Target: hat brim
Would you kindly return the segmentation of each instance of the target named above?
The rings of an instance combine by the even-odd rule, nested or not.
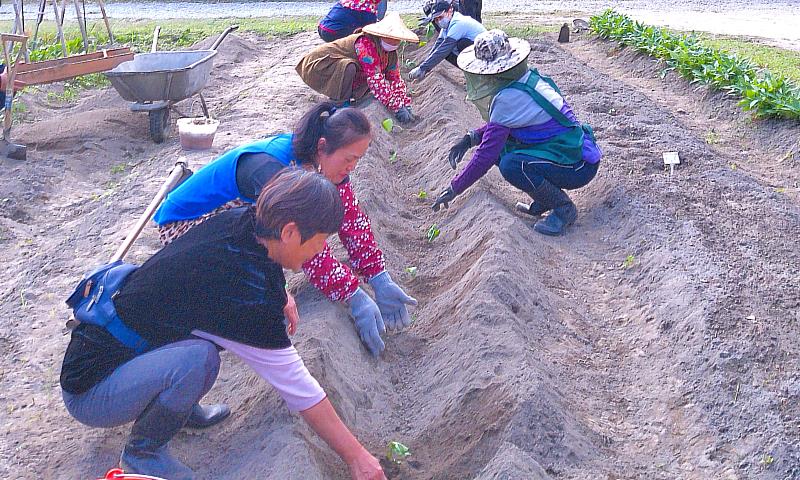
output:
[[[397,12],[391,12],[384,17],[384,19],[376,23],[367,25],[362,28],[362,32],[372,35],[384,38],[419,43],[419,38],[414,32],[407,28]]]
[[[429,15],[425,17],[421,17],[419,20],[421,26],[424,26],[432,22],[437,17],[442,15],[446,13],[449,9],[445,10],[439,11],[432,11]]]
[[[459,68],[468,73],[487,75],[499,73],[512,69],[520,63],[526,60],[530,53],[531,47],[527,41],[519,38],[509,38],[509,42],[511,47],[511,53],[505,57],[488,62],[476,58],[474,50],[474,45],[468,47],[460,53],[457,59],[457,64]]]

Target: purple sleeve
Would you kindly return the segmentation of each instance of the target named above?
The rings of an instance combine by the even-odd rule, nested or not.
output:
[[[476,131],[482,133],[482,141],[473,155],[470,161],[462,171],[462,172],[452,179],[451,186],[456,194],[462,193],[484,175],[486,174],[491,167],[497,163],[506,141],[510,133],[511,129],[502,125],[490,122]]]

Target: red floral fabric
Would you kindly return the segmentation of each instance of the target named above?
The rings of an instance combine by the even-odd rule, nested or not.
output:
[[[375,241],[369,219],[360,208],[349,180],[346,180],[337,186],[345,209],[344,217],[338,233],[340,239],[348,252],[352,269],[358,274],[368,279],[385,270],[385,258]],[[310,283],[320,290],[332,301],[343,301],[349,299],[359,286],[358,279],[351,269],[337,260],[333,255],[330,246],[326,244],[325,249],[303,265],[303,269]]]
[[[389,65],[389,55],[382,49],[378,47],[371,37],[364,35],[355,42],[355,48],[360,66],[360,70],[355,79],[353,91],[357,91],[365,82],[374,96],[392,112],[396,112],[402,107],[411,105],[411,98],[408,94],[406,85],[401,77],[399,67],[396,61]]]
[[[377,14],[377,7],[381,0],[340,0],[340,4],[344,7],[354,10],[359,11],[364,11]]]

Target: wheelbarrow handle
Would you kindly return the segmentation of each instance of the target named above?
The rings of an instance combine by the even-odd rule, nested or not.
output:
[[[125,256],[132,245],[138,237],[146,224],[152,217],[163,200],[172,189],[184,179],[189,176],[191,172],[184,161],[178,161],[173,168],[169,176],[137,222],[131,229],[113,257],[111,258],[111,262],[120,260]]]
[[[217,48],[223,40],[229,33],[238,29],[240,25],[231,25],[224,30],[210,48],[212,50],[216,50]]]

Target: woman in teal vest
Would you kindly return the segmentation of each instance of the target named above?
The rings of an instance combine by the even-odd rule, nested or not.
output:
[[[359,159],[367,152],[371,139],[370,123],[362,112],[353,108],[336,109],[333,103],[325,102],[315,106],[302,117],[294,133],[277,135],[230,150],[205,166],[170,193],[153,218],[159,226],[162,242],[169,243],[195,225],[222,211],[255,201],[264,185],[283,168],[294,166],[317,170],[336,185],[345,208],[344,220],[340,226],[338,234],[349,255],[350,267],[343,264],[334,257],[329,246],[302,266],[310,282],[333,301],[347,304],[361,339],[375,357],[386,348],[380,335],[387,329],[400,331],[412,323],[406,305],[416,305],[416,300],[408,295],[392,280],[386,268],[384,255],[377,245],[368,218],[360,208],[349,178]],[[360,287],[358,275],[369,282],[375,293],[375,301]],[[291,298],[286,312],[290,325],[296,322],[297,314]]]
[[[529,195],[534,202],[516,205],[518,210],[537,217],[549,211],[547,217],[536,222],[533,229],[545,235],[560,235],[577,217],[576,207],[565,191],[585,186],[595,177],[602,154],[596,143],[590,126],[579,122],[558,88],[550,78],[540,75],[536,69],[529,69],[526,61],[531,48],[527,41],[509,37],[501,30],[490,30],[477,36],[473,45],[459,55],[458,66],[464,71],[467,82],[467,99],[474,103],[487,124],[466,134],[450,151],[449,160],[453,170],[471,147],[478,147],[470,161],[433,204],[434,211],[447,204],[483,176],[493,165],[497,165],[505,180]]]

